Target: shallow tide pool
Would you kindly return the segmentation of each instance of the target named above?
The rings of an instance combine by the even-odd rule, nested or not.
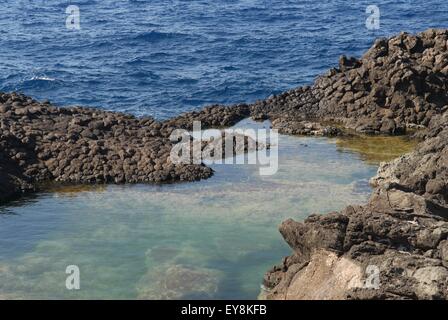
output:
[[[208,180],[184,184],[107,186],[91,188],[62,188],[37,194],[0,208],[0,298],[89,299],[255,299],[259,293],[264,273],[290,251],[278,231],[278,224],[288,218],[302,220],[312,213],[324,213],[366,201],[371,191],[367,181],[377,171],[377,164],[363,161],[359,154],[339,146],[334,139],[279,136],[279,170],[274,176],[260,176],[258,167],[253,165],[214,165],[215,175]],[[66,267],[70,265],[77,265],[80,271],[80,290],[66,290]],[[238,125],[243,127],[256,125],[246,120]]]

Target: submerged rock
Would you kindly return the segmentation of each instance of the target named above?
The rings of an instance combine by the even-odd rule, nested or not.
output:
[[[353,134],[355,135],[346,136],[346,135],[339,137],[336,141],[338,148],[344,151],[352,151],[358,153],[363,160],[373,164],[380,164],[381,162],[393,160],[402,155],[410,152],[414,150],[418,143],[417,139],[413,139],[403,136],[376,136]]]
[[[153,270],[142,278],[137,288],[139,299],[154,300],[192,299],[206,298],[211,299],[218,289],[219,279],[220,275],[218,271],[204,268],[193,268],[182,265],[175,264],[173,265],[162,265],[159,269]]]

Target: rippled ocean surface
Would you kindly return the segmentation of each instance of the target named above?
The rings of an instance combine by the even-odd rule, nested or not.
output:
[[[390,35],[401,31],[416,32],[432,27],[447,27],[448,2],[439,0],[358,1],[262,0],[100,0],[23,0],[13,1],[0,1],[2,12],[0,23],[0,91],[20,91],[39,99],[48,99],[59,105],[79,104],[164,118],[208,104],[221,103],[250,102],[293,87],[311,83],[316,75],[335,65],[340,54],[360,56],[377,37]],[[66,30],[66,7],[71,4],[79,5],[81,20],[81,31]],[[376,4],[381,10],[380,30],[368,30],[365,26],[367,5]]]

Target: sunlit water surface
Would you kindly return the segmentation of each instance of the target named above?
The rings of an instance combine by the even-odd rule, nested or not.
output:
[[[277,230],[278,223],[288,218],[302,220],[312,213],[324,213],[367,200],[370,190],[368,179],[375,173],[377,166],[361,160],[358,154],[339,148],[334,140],[323,138],[303,138],[280,136],[279,147],[279,169],[277,175],[261,177],[257,166],[241,165],[214,165],[215,174],[211,179],[194,183],[161,185],[106,186],[88,190],[77,188],[41,193],[32,198],[0,208],[0,298],[141,299],[213,298],[220,299],[252,299],[257,297],[264,273],[290,251]],[[78,265],[81,276],[81,290],[66,290],[67,265]],[[246,121],[239,126],[254,126]]]

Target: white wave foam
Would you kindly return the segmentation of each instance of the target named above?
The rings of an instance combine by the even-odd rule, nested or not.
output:
[[[35,80],[50,81],[56,81],[56,79],[54,78],[49,77],[45,76],[35,76],[31,78],[31,80]]]

